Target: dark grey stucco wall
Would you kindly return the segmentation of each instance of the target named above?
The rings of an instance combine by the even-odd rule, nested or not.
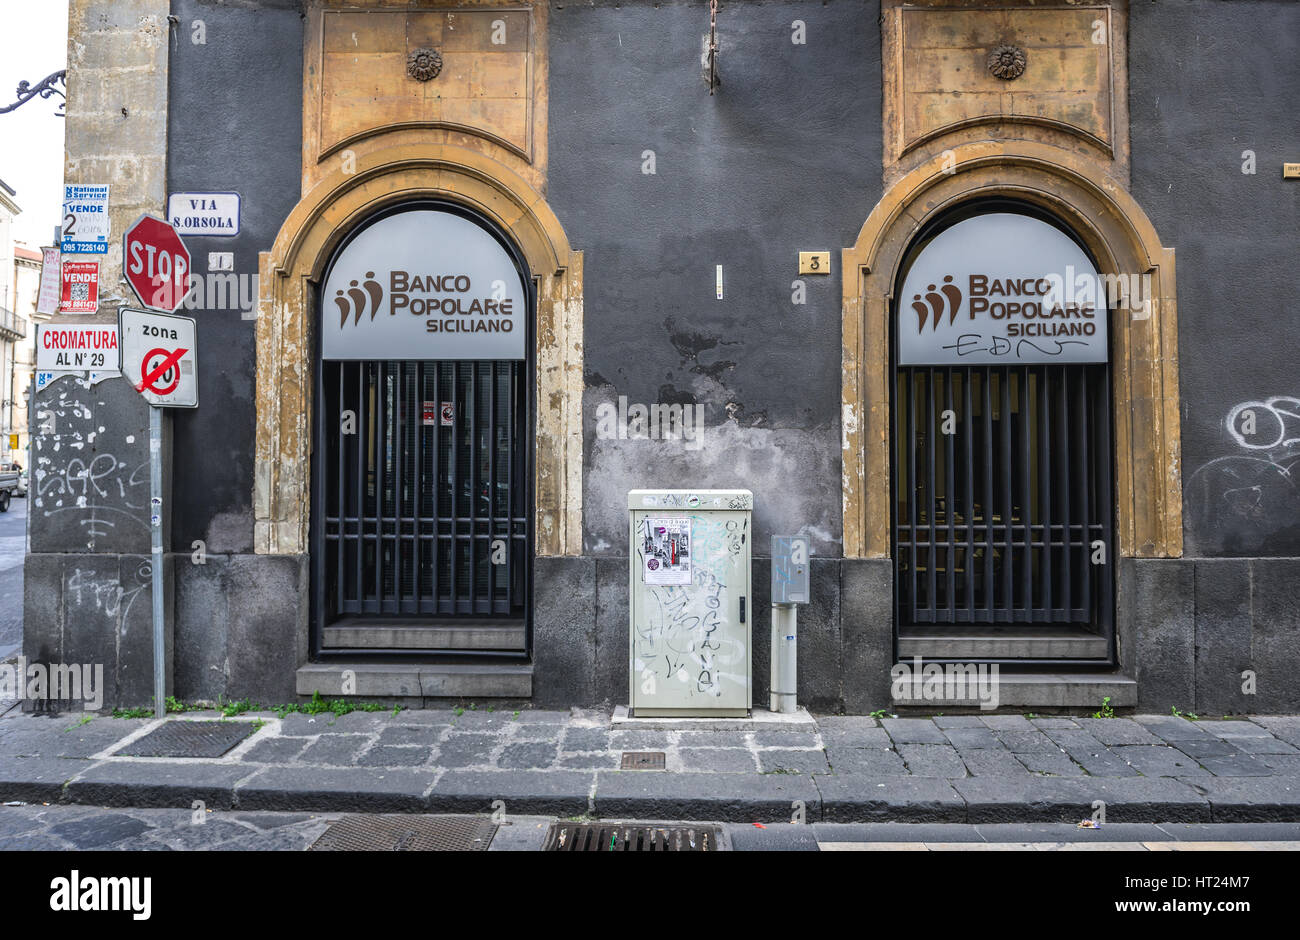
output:
[[[240,192],[243,222],[237,238],[186,236],[196,274],[207,275],[209,251],[235,252],[235,272],[245,284],[243,298],[254,297],[259,251],[268,250],[284,220],[299,198],[301,157],[301,89],[303,21],[295,3],[279,2],[228,4],[199,0],[174,0],[171,13],[178,18],[170,57],[167,192]],[[188,314],[197,318],[199,354],[199,409],[174,415],[175,436],[173,545],[186,552],[195,540],[204,540],[209,553],[251,552],[256,359],[254,318],[245,319],[237,303],[218,310],[199,305]],[[195,21],[202,21],[205,44],[194,44]]]
[[[639,487],[746,487],[755,491],[755,543],[764,554],[771,533],[807,532],[818,555],[840,554],[840,289],[838,248],[849,244],[881,194],[880,39],[877,2],[835,1],[730,4],[718,13],[721,88],[711,97],[701,75],[701,48],[708,26],[708,6],[697,2],[553,4],[550,13],[549,200],[573,245],[585,252],[584,534],[587,551],[599,555],[626,554],[626,490]],[[706,407],[704,447],[691,451],[682,441],[597,439],[596,408],[623,395],[629,403],[700,403]],[[800,249],[832,249],[832,277],[805,277],[806,304],[791,303]],[[806,44],[792,44],[793,21],[806,24]],[[715,298],[715,265],[723,265],[724,299]],[[652,150],[655,173],[642,172]]]
[[[181,698],[213,700],[221,696],[279,702],[295,698],[294,669],[306,659],[306,559],[252,555],[256,356],[255,341],[258,252],[268,250],[300,195],[303,20],[297,2],[277,0],[231,4],[201,0],[173,0],[175,25],[169,79],[168,192],[238,192],[241,196],[241,233],[235,238],[186,236],[197,275],[208,275],[208,252],[233,252],[238,301],[224,304],[207,293],[189,314],[197,320],[199,352],[199,409],[174,414],[172,547],[176,550],[175,687]],[[196,539],[204,542],[207,556],[197,565],[191,548]],[[193,43],[197,21],[202,21],[205,44]]]
[[[1297,366],[1296,253],[1300,240],[1300,181],[1282,179],[1282,162],[1298,160],[1300,113],[1293,100],[1300,85],[1300,4],[1285,0],[1133,0],[1130,17],[1129,56],[1133,193],[1155,224],[1163,243],[1176,248],[1182,409],[1185,551],[1194,556],[1300,556],[1300,493],[1293,476],[1300,467],[1300,448],[1283,443],[1300,437],[1300,370]],[[1246,433],[1244,409],[1231,427],[1230,416],[1239,405],[1254,412],[1255,434]],[[1257,173],[1243,174],[1244,151],[1254,152]]]

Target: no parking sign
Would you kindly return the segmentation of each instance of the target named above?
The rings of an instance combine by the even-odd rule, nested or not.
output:
[[[153,405],[159,407],[197,407],[197,366],[195,321],[191,318],[122,307],[119,315],[122,358],[122,375]]]

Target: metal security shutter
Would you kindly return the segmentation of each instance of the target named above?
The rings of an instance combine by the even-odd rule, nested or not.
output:
[[[523,426],[527,413],[526,362],[514,361],[340,361],[320,363],[322,422],[315,560],[322,623],[336,639],[349,627],[347,645],[395,645],[427,648],[445,644],[426,638],[377,644],[357,637],[367,627],[389,631],[401,625],[408,640],[425,625],[442,637],[458,621],[523,622],[526,607],[529,540]],[[446,646],[522,648],[522,628],[501,643],[449,641]]]
[[[894,540],[896,607],[901,637],[909,627],[966,629],[1010,625],[1061,627],[1072,625],[1101,634],[1110,632],[1112,584],[1109,366],[1103,364],[988,367],[898,367],[895,374],[894,438]],[[1105,563],[1093,564],[1099,542]]]

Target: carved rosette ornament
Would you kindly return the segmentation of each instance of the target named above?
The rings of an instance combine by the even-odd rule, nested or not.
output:
[[[1003,44],[993,49],[989,54],[987,60],[988,69],[994,76],[1004,80],[1014,80],[1022,75],[1026,66],[1026,55],[1023,49],[1009,44]]]
[[[407,75],[420,82],[430,81],[440,73],[443,64],[441,55],[435,50],[431,48],[419,48],[409,52],[407,60]]]

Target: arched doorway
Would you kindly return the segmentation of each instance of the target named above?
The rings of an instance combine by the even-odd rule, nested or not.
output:
[[[937,215],[919,230],[904,254],[895,289],[890,340],[893,397],[890,420],[895,624],[898,656],[939,661],[1081,664],[1114,663],[1113,469],[1108,284],[1082,240],[1054,216],[1029,202],[977,197]]]
[[[318,303],[311,527],[313,654],[344,651],[526,654],[528,647],[528,618],[533,535],[534,287],[523,255],[510,239],[480,213],[450,201],[424,200],[395,204],[368,217],[339,243],[324,273]]]

